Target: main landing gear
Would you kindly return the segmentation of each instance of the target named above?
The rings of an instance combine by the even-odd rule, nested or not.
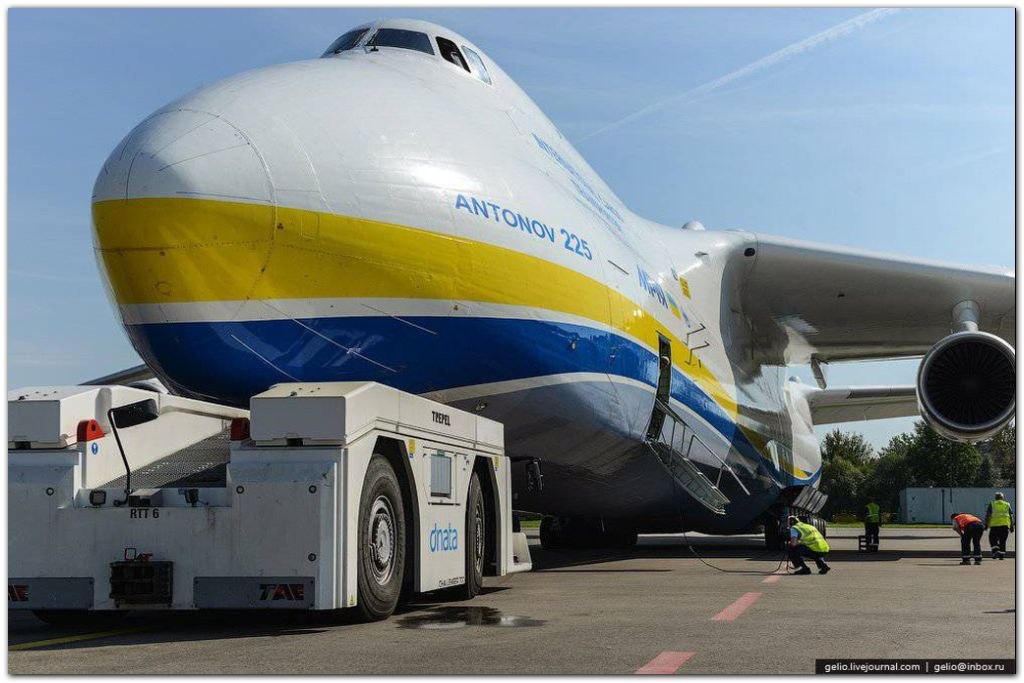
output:
[[[571,518],[547,516],[542,519],[540,527],[540,538],[542,546],[545,550],[559,549],[630,548],[637,544],[637,530],[627,523],[615,521],[572,517]]]
[[[764,540],[765,548],[769,550],[784,550],[789,540],[789,533],[783,519],[777,519],[773,516],[766,516],[764,523]],[[818,515],[797,514],[799,518],[816,528],[822,536],[827,538],[828,533],[826,520]]]

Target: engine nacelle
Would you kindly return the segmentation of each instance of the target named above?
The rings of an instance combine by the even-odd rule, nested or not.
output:
[[[1008,343],[996,336],[985,332],[966,331],[953,334],[937,342],[922,360],[917,377],[917,394],[921,414],[936,431],[950,439],[963,442],[977,442],[991,437],[1013,418],[1015,410],[1015,351]]]

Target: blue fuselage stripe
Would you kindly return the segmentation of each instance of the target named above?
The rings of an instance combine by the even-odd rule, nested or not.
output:
[[[480,317],[420,317],[398,318],[367,316],[281,320],[145,324],[127,326],[128,332],[144,359],[162,370],[162,376],[176,378],[175,388],[201,398],[213,398],[237,405],[247,405],[250,397],[275,383],[291,381],[377,381],[415,394],[496,382],[570,373],[606,373],[639,381],[653,388],[657,385],[658,356],[644,346],[607,331],[562,322]],[[758,464],[767,462],[728,415],[686,375],[673,368],[672,397],[703,418],[745,457]]]

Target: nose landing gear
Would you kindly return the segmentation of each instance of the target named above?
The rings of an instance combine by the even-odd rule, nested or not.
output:
[[[567,518],[561,517],[545,516],[540,524],[540,538],[542,546],[545,550],[559,549],[630,548],[637,544],[637,529],[626,521],[593,519],[576,517]]]

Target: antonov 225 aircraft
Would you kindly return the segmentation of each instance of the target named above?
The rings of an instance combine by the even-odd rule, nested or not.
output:
[[[92,198],[96,249],[127,334],[150,370],[174,394],[242,406],[273,383],[293,381],[374,380],[504,422],[507,452],[516,460],[516,509],[547,514],[541,529],[543,545],[631,543],[640,531],[751,532],[793,509],[813,514],[823,502],[816,488],[822,462],[813,426],[824,423],[920,414],[948,438],[974,441],[989,437],[1012,418],[1015,406],[1014,275],[899,258],[745,232],[658,225],[630,211],[519,87],[476,45],[444,27],[419,21],[387,20],[347,31],[318,59],[252,70],[192,92],[145,118],[114,150],[100,172]],[[916,386],[837,388],[826,386],[825,365],[832,362],[923,356]],[[787,379],[786,364],[811,364],[817,387]]]

